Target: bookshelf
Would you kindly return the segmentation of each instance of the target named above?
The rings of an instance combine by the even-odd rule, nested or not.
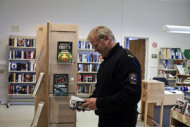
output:
[[[165,77],[167,79],[168,83],[170,86],[183,85],[182,80],[183,78],[183,81],[187,79],[188,79],[189,75],[189,71],[188,69],[189,65],[189,61],[186,59],[185,58],[183,53],[181,49],[179,48],[161,48],[159,53],[158,72],[158,76],[161,77]]]
[[[89,97],[89,95],[91,95],[95,87],[95,85],[97,81],[97,73],[99,66],[101,62],[102,61],[101,56],[99,53],[95,52],[90,42],[86,41],[87,40],[80,39],[78,42],[78,62],[77,67],[78,65],[77,82],[77,96],[84,98]]]
[[[175,111],[174,108],[175,107],[173,107],[170,112],[170,126],[173,127],[189,127],[190,125],[190,117]]]
[[[35,87],[36,81],[36,65],[35,61],[36,57],[36,41],[35,37],[29,36],[12,36],[12,34],[9,38],[9,42],[8,47],[9,51],[8,58],[8,70],[9,74],[8,81],[8,94],[10,98],[7,107],[12,104],[32,104],[34,103],[34,99],[32,96],[33,91]]]

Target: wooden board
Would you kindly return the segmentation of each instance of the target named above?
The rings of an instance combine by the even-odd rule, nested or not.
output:
[[[159,89],[164,90],[164,83],[156,80],[142,80],[142,90],[152,90],[150,91],[155,90],[161,90]]]
[[[50,51],[49,49],[50,58],[49,63],[50,61],[50,80],[49,93],[52,94],[53,94],[53,75],[56,74],[61,74],[61,73],[65,74],[69,74],[69,93],[77,95],[76,94],[76,89],[77,65],[77,58],[78,54],[77,50],[78,44],[78,37],[77,39],[78,34],[77,29],[79,28],[75,25],[63,25],[51,24],[50,29],[50,41],[49,46],[50,44]],[[70,64],[61,64],[57,63],[57,47],[58,41],[60,41],[64,42],[64,41],[68,42],[72,42],[72,61],[74,61]]]
[[[184,95],[182,94],[164,94],[164,98],[163,101],[164,105],[175,105],[176,103],[176,101],[179,97],[179,99],[183,99],[184,97]],[[159,103],[157,103],[157,105],[162,105]]]
[[[37,63],[36,64],[36,75],[38,79],[40,73],[42,72],[44,73],[44,77],[36,95],[35,100],[35,111],[36,113],[38,103],[41,101],[43,101],[45,102],[42,114],[40,115],[43,117],[40,117],[38,127],[47,127],[48,125],[48,104],[49,106],[48,99],[48,78],[49,80],[48,73],[48,67],[49,69],[48,58],[49,54],[48,53],[48,49],[49,49],[47,41],[48,41],[47,35],[48,27],[47,25],[38,25],[36,29],[36,55],[37,53],[37,56],[41,49],[42,51]]]
[[[162,99],[164,95],[164,91],[162,90],[153,90],[151,91],[147,91],[149,92],[142,91],[142,93],[141,100],[146,101],[154,101],[155,103],[156,100],[160,100],[158,101],[162,100]]]
[[[49,110],[49,123],[51,124],[55,124],[72,123],[76,122],[76,111],[73,110],[69,108],[69,103],[70,97],[57,96],[53,96],[51,97],[50,95],[49,99],[50,103]]]

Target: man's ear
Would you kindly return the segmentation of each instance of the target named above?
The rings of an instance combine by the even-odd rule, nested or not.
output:
[[[109,40],[109,36],[108,35],[104,35],[104,40]]]

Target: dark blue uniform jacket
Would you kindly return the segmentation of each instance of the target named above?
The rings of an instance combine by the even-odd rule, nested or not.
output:
[[[116,44],[111,50],[108,54],[108,56],[104,58],[104,60],[101,64],[98,71],[96,87],[93,93],[90,97],[94,97],[98,98],[96,103],[97,109],[95,113],[100,116],[110,116],[123,115],[127,118],[128,117],[132,117],[137,115],[137,103],[139,102],[141,94],[141,70],[139,62],[136,58],[136,57],[131,54],[128,50],[124,49],[118,44]]]

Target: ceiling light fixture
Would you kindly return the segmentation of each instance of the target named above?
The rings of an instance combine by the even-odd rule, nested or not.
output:
[[[183,26],[169,25],[165,25],[162,27],[162,31],[170,33],[181,33],[190,34],[190,26]]]

